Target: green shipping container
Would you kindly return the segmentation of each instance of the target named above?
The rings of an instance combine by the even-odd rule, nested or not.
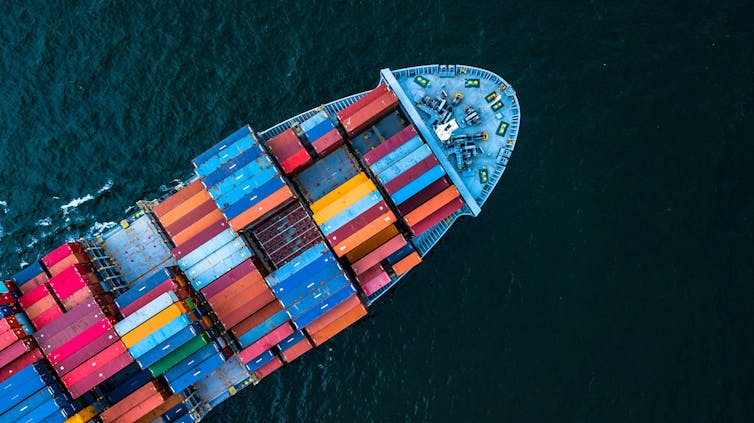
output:
[[[211,341],[210,337],[204,332],[180,347],[167,356],[161,359],[153,365],[148,368],[155,378],[156,377],[162,374],[207,344]]]

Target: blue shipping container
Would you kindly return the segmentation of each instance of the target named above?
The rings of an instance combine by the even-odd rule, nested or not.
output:
[[[286,311],[282,310],[269,318],[256,327],[247,332],[238,338],[238,340],[242,347],[247,347],[274,329],[283,324],[289,319],[289,317]]]
[[[163,419],[168,422],[173,422],[177,420],[184,415],[188,413],[188,409],[186,403],[181,403],[166,412],[162,415]]]
[[[327,261],[324,266],[316,270],[312,269],[312,273],[308,273],[311,266],[318,263],[319,261],[312,264],[285,281],[275,286],[273,292],[281,302],[286,307],[316,288],[338,275],[343,275],[342,270],[337,263],[335,258],[325,258]]]
[[[206,187],[210,187],[215,185],[224,179],[230,176],[242,168],[255,160],[264,153],[261,147],[258,145],[245,151],[233,158],[211,173],[203,177],[202,180]]]
[[[19,420],[37,407],[63,393],[57,384],[52,384],[43,388],[20,403],[0,416],[0,423],[14,423]]]
[[[323,285],[303,297],[298,301],[288,306],[287,310],[290,316],[294,319],[306,311],[316,306],[330,296],[346,285],[350,283],[344,274],[340,274]]]
[[[169,385],[173,393],[181,392],[189,386],[201,378],[210,373],[224,362],[224,356],[221,354],[215,354],[203,362],[171,383]]]
[[[232,229],[228,228],[217,235],[188,254],[178,261],[179,267],[184,270],[188,269],[196,264],[200,261],[219,249],[221,247],[231,242],[237,235]]]
[[[168,268],[164,268],[151,276],[135,284],[129,289],[117,297],[116,297],[115,301],[119,308],[121,309],[132,303],[168,279],[174,276],[174,273]]]
[[[251,252],[248,248],[244,248],[237,251],[225,259],[204,272],[195,277],[192,281],[192,286],[198,290],[208,285],[212,282],[238,265],[245,260],[252,256]]]
[[[63,420],[76,412],[76,405],[71,403],[66,395],[59,395],[57,397],[47,400],[17,421],[24,423],[34,423],[43,421],[48,417],[59,411],[63,411],[66,414]],[[54,419],[50,419],[51,422]]]
[[[316,140],[326,133],[333,129],[334,127],[333,123],[328,119],[318,124],[314,127],[307,131],[305,131],[307,139],[311,142]]]
[[[128,350],[131,355],[135,360],[142,356],[155,347],[191,324],[192,320],[188,314],[181,314],[159,329],[130,347]]]
[[[310,130],[326,120],[328,120],[328,117],[325,111],[320,111],[299,125],[302,130],[306,132]]]
[[[181,329],[176,333],[154,347],[139,357],[137,361],[141,368],[145,369],[152,365],[172,352],[182,345],[186,343],[199,334],[202,330],[201,322],[194,322],[188,326]]]
[[[114,328],[119,335],[122,336],[129,332],[172,304],[178,301],[176,294],[172,291],[167,292],[162,294],[121,321],[115,324]]]
[[[39,261],[30,264],[25,268],[14,275],[12,279],[15,281],[17,286],[21,286],[38,275],[44,272],[42,265]]]
[[[388,256],[386,260],[390,265],[393,265],[409,255],[410,254],[415,251],[412,243],[408,241],[408,243],[397,251]]]
[[[295,319],[294,322],[299,329],[303,329],[327,312],[343,302],[356,293],[356,291],[352,284],[349,284],[315,307],[302,314]]]
[[[441,165],[437,165],[391,195],[391,197],[396,205],[399,205],[443,176],[445,173]]]
[[[377,176],[382,184],[386,184],[410,168],[423,160],[433,154],[428,145],[423,145],[418,148],[399,160],[379,174]]]
[[[4,400],[0,402],[0,415],[15,406],[38,390],[53,382],[53,378],[48,369],[40,362],[38,362],[26,367],[8,379],[0,385],[0,395]]]
[[[193,423],[196,421],[194,417],[191,413],[189,413],[182,416],[177,420],[175,420],[175,423]]]
[[[204,257],[191,267],[186,270],[185,271],[186,276],[192,279],[236,252],[246,248],[244,241],[230,229],[229,229],[233,234],[233,238],[206,256]]]
[[[231,205],[241,200],[246,196],[251,194],[265,184],[280,176],[278,170],[270,164],[267,168],[261,170],[251,177],[233,186],[230,190],[224,191],[218,197],[214,197],[217,205],[221,210],[225,210]]]
[[[379,174],[381,173],[390,167],[396,162],[418,148],[423,144],[419,136],[415,136],[380,159],[370,166],[374,174]]]
[[[307,250],[300,255],[294,260],[285,264],[277,270],[271,273],[266,279],[269,285],[272,287],[283,281],[298,271],[326,253],[329,253],[329,250],[325,243],[318,243]]]
[[[321,229],[325,235],[329,235],[361,214],[380,202],[383,198],[377,189],[374,191],[356,202],[321,225]]]
[[[276,177],[262,185],[258,189],[254,190],[249,194],[245,196],[240,200],[226,207],[223,211],[227,219],[230,220],[252,207],[256,204],[269,196],[279,189],[286,185],[283,179],[279,177]]]
[[[174,366],[167,370],[163,375],[169,383],[178,379],[183,375],[196,367],[201,363],[214,354],[220,353],[221,351],[217,344],[213,342],[211,342],[199,349],[192,354],[182,360]]]
[[[247,370],[252,373],[254,372],[269,362],[275,357],[274,353],[270,350],[268,350],[261,354],[250,362],[246,364]]]
[[[216,369],[207,377],[203,378],[196,383],[196,389],[199,396],[205,400],[210,402],[225,394],[229,394],[229,390],[239,384],[247,380],[251,375],[236,354],[222,365]]]
[[[273,175],[277,170],[272,166],[272,162],[267,155],[262,155],[253,161],[217,183],[208,189],[211,196],[216,199],[227,193],[231,192],[241,185],[252,179],[257,175],[267,170],[273,170]]]
[[[304,332],[298,330],[297,331],[277,344],[277,345],[281,352],[283,352],[289,349],[305,338]]]
[[[147,369],[143,369],[129,377],[120,383],[111,391],[104,395],[105,397],[110,404],[115,404],[129,395],[153,379],[151,372]]]
[[[219,167],[221,163],[228,160],[249,147],[245,144],[249,142],[250,137],[253,144],[255,141],[251,136],[252,132],[250,127],[247,125],[240,128],[227,137],[192,160],[198,174],[207,174],[206,169]],[[218,164],[206,163],[210,161],[216,162]]]

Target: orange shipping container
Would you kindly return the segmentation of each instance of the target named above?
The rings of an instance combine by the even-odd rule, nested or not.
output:
[[[212,200],[208,191],[202,189],[185,201],[163,215],[158,217],[163,226],[169,226],[204,203],[208,200]]]
[[[395,215],[391,212],[387,212],[350,236],[335,246],[336,256],[341,257],[346,254],[378,233],[390,225],[395,221]]]
[[[414,251],[406,257],[402,259],[394,265],[393,264],[393,269],[398,276],[403,274],[420,263],[422,262],[421,258],[418,253]]]
[[[426,202],[404,216],[405,220],[409,226],[413,226],[433,213],[451,201],[460,196],[460,194],[455,186],[452,185],[447,188]]]
[[[336,197],[333,201],[326,205],[318,212],[313,217],[318,226],[323,224],[337,215],[361,199],[365,197],[376,189],[376,187],[372,181],[367,179],[342,195]]]
[[[161,311],[121,337],[121,341],[129,348],[164,326],[172,320],[189,311],[188,307],[182,302],[171,304],[171,305]]]
[[[271,302],[275,300],[275,297],[271,290],[267,289],[246,303],[240,304],[226,315],[218,315],[218,317],[226,328],[230,328],[235,326]]]
[[[390,255],[406,245],[407,242],[403,236],[399,234],[382,244],[378,246],[371,252],[352,264],[353,270],[358,274],[363,273],[379,263]]]
[[[256,221],[270,211],[283,204],[288,200],[293,197],[293,194],[288,186],[283,186],[283,187],[234,218],[229,222],[232,229],[238,232],[247,226]]]
[[[329,325],[336,320],[347,313],[349,311],[362,304],[361,300],[359,299],[357,295],[353,295],[346,300],[323,315],[313,322],[306,326],[306,331],[309,333],[314,333],[318,332]]]
[[[315,215],[328,205],[351,190],[368,180],[368,179],[365,173],[361,172],[315,202],[311,204],[310,209]]]
[[[159,406],[164,402],[163,396],[159,393],[155,393],[147,399],[137,404],[136,406],[114,420],[113,423],[132,423],[134,422]]]
[[[216,295],[208,299],[209,304],[218,316],[223,316],[228,314],[234,310],[239,306],[245,304],[269,289],[261,276],[258,272],[253,272],[238,280],[227,288]]]
[[[199,179],[196,180],[166,199],[159,204],[153,207],[153,211],[158,217],[162,216],[188,199],[205,188]]]
[[[181,245],[195,236],[210,226],[220,221],[225,219],[222,213],[217,209],[207,215],[199,219],[194,223],[172,237],[175,245]]]
[[[164,419],[160,419],[160,416],[168,411],[182,402],[183,398],[180,394],[174,394],[169,397],[160,405],[137,420],[135,423],[150,423],[158,419],[158,421],[164,421]]]
[[[239,337],[257,326],[269,318],[283,309],[282,305],[276,300],[271,302],[255,313],[247,318],[230,330],[237,337]]]
[[[335,335],[354,323],[367,314],[367,310],[363,305],[359,304],[342,316],[338,318],[328,325],[315,333],[309,333],[316,346],[320,346]]]
[[[37,317],[45,311],[55,306],[58,306],[58,304],[54,297],[48,294],[30,306],[25,310],[27,315],[31,320]]]
[[[100,418],[106,423],[112,422],[113,421],[127,412],[136,405],[152,396],[159,391],[155,381],[151,381],[146,384],[124,398],[101,413]]]
[[[399,233],[394,225],[390,225],[345,255],[350,263],[354,263],[388,240],[392,238]]]

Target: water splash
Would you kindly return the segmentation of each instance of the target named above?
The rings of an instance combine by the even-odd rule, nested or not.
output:
[[[70,209],[73,209],[86,202],[94,199],[94,195],[88,194],[83,197],[77,198],[60,207],[62,208],[64,216],[68,214]]]
[[[110,190],[114,184],[113,179],[109,179],[97,192],[97,194],[101,194]]]
[[[87,231],[86,238],[95,238],[102,235],[105,232],[117,226],[117,223],[110,221],[108,222],[95,222]]]
[[[46,217],[46,218],[38,220],[36,223],[37,226],[51,226],[52,222],[52,220],[50,217]]]
[[[0,200],[0,205],[2,208],[4,214],[7,214],[8,212],[9,211],[7,202],[3,200]]]

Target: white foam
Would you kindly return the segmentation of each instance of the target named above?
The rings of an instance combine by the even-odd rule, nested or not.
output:
[[[80,205],[86,202],[94,199],[95,198],[91,194],[87,194],[86,196],[74,199],[65,205],[61,206],[61,210],[62,209],[64,214],[68,214],[70,208],[76,208]]]
[[[27,243],[27,248],[31,249],[32,248],[37,244],[38,240],[37,238],[33,237],[32,236],[31,241],[28,245]]]
[[[116,223],[111,221],[102,223],[100,222],[96,222],[88,229],[87,233],[87,237],[97,237],[101,235],[106,231],[118,225]]]
[[[52,222],[51,218],[50,217],[46,217],[48,218],[41,219],[36,222],[36,225],[39,226],[50,226]]]
[[[9,211],[7,202],[3,200],[0,200],[0,206],[2,206],[3,210],[3,212],[7,214],[8,212]]]
[[[29,263],[24,261],[23,261],[19,263],[20,268],[22,268],[26,267]]]
[[[97,194],[100,194],[104,192],[108,191],[112,188],[113,184],[114,183],[112,179],[109,179],[97,192]]]

